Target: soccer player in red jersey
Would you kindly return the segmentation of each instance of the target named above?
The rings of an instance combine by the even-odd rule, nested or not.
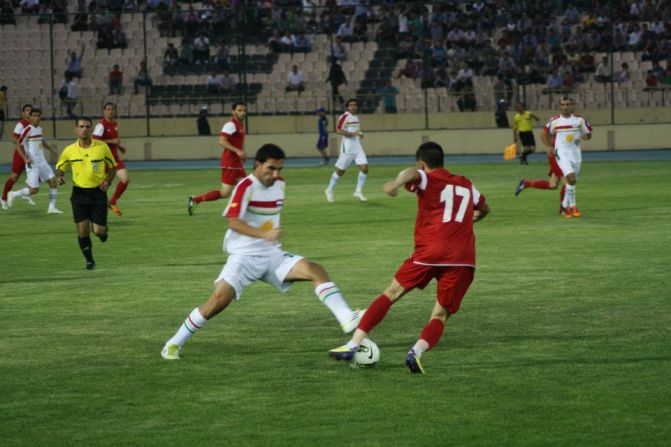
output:
[[[244,166],[244,161],[246,157],[244,150],[245,131],[243,122],[247,112],[247,108],[245,102],[234,102],[232,105],[232,116],[228,122],[224,125],[220,133],[219,144],[223,149],[221,157],[221,167],[222,171],[221,180],[221,188],[218,190],[213,190],[199,196],[189,196],[187,208],[189,215],[193,215],[194,210],[196,205],[204,201],[215,201],[220,199],[229,197],[236,184],[242,179],[246,177],[246,172]]]
[[[19,180],[20,176],[25,170],[25,161],[16,148],[13,155],[11,172],[10,176],[5,183],[1,198],[0,205],[3,210],[9,209],[7,202],[7,196],[15,183]],[[25,104],[22,108],[22,118],[16,125],[12,137],[15,143],[17,142],[26,127],[30,125],[30,113],[32,109],[32,104]],[[24,198],[32,205],[36,205],[30,196]]]
[[[515,191],[515,196],[518,196],[525,188],[533,188],[547,190],[547,189],[556,190],[563,175],[561,170],[558,165],[555,157],[553,153],[553,146],[554,148],[553,138],[549,137],[545,129],[541,130],[541,140],[548,148],[548,160],[549,168],[548,175],[550,176],[549,180],[537,180],[531,181],[524,179],[520,180]],[[563,215],[564,209],[561,204],[564,198],[565,190],[565,186],[563,183],[560,193],[560,208],[559,213]]]
[[[351,360],[362,341],[373,328],[382,321],[393,304],[414,288],[424,289],[433,278],[437,280],[437,299],[428,323],[423,329],[418,340],[406,356],[405,363],[412,373],[425,373],[420,360],[423,353],[434,347],[442,336],[446,320],[458,311],[462,300],[474,278],[475,264],[475,236],[473,230],[473,222],[483,219],[490,211],[485,199],[467,178],[450,173],[443,167],[444,153],[442,147],[434,142],[425,142],[416,151],[417,167],[405,169],[399,173],[396,179],[383,185],[385,192],[392,197],[396,196],[401,185],[418,196],[418,208],[414,234],[415,246],[413,254],[401,265],[391,283],[368,307],[350,341],[346,344],[330,351],[329,355],[338,360]]]
[[[119,151],[126,154],[126,148],[120,144],[120,138],[118,132],[118,125],[115,120],[116,116],[116,105],[110,102],[106,102],[103,108],[103,118],[95,127],[93,133],[92,138],[106,143],[109,147],[114,157],[115,163],[116,174],[119,178],[115,191],[109,202],[108,206],[113,213],[117,216],[121,216],[122,212],[117,204],[118,200],[130,183],[130,178],[126,166],[119,156]]]

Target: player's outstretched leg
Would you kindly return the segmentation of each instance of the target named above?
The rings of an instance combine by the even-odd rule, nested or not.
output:
[[[515,192],[515,196],[518,196],[525,188],[526,179],[521,179],[516,188]]]
[[[407,355],[405,361],[405,366],[408,367],[411,372],[415,374],[425,374],[420,358],[416,354],[412,348]]]

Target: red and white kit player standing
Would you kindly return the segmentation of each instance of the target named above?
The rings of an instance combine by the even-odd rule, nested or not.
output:
[[[116,174],[119,178],[115,191],[108,205],[111,211],[117,216],[123,215],[117,203],[117,202],[128,186],[130,179],[126,166],[119,156],[119,151],[126,154],[126,148],[120,144],[120,138],[118,132],[118,123],[114,120],[116,117],[116,104],[109,102],[104,104],[103,111],[103,118],[95,127],[92,136],[93,139],[100,140],[108,145],[113,155],[115,162]]]
[[[473,280],[476,262],[475,255],[475,236],[473,230],[473,222],[483,219],[489,212],[489,207],[484,198],[467,177],[452,174],[443,167],[444,153],[442,147],[434,142],[425,142],[416,151],[417,167],[405,169],[399,173],[396,179],[383,185],[385,192],[391,196],[396,196],[400,187],[404,186],[408,190],[417,194],[418,206],[414,237],[415,246],[413,254],[400,267],[390,285],[368,307],[350,341],[346,344],[330,351],[329,355],[338,360],[351,360],[360,344],[370,331],[384,319],[391,306],[407,293],[416,288],[424,289],[433,278],[437,280],[437,297],[428,323],[421,332],[419,338],[406,356],[405,363],[412,373],[425,373],[420,360],[423,353],[435,346],[442,336],[446,320],[459,310],[461,302]]]
[[[246,177],[246,172],[244,166],[244,161],[246,157],[244,150],[245,129],[243,124],[247,110],[245,102],[234,102],[232,105],[232,116],[228,122],[224,125],[220,133],[219,144],[223,149],[221,157],[221,186],[219,190],[213,190],[199,196],[189,196],[187,208],[189,215],[193,215],[194,210],[196,205],[204,201],[214,201],[229,197],[235,185],[242,179]]]
[[[543,130],[541,137],[548,146],[552,145],[557,164],[560,168],[565,186],[565,192],[562,203],[564,218],[582,217],[576,205],[576,181],[580,171],[582,158],[580,144],[582,140],[589,140],[592,136],[592,128],[585,118],[574,114],[575,104],[574,99],[567,97],[562,97],[559,104],[560,115],[552,117]]]
[[[10,176],[5,183],[0,202],[1,209],[8,210],[7,197],[13,186],[19,180],[20,176],[25,170],[25,160],[20,156],[19,151],[15,149],[13,156],[11,172]],[[32,104],[25,104],[22,108],[22,118],[15,126],[12,137],[15,143],[17,142],[24,130],[30,123],[30,113],[32,108]],[[28,204],[35,205],[35,203],[30,196],[22,197],[22,198],[28,201]]]
[[[363,312],[351,310],[337,286],[331,281],[325,268],[320,265],[301,256],[283,251],[279,240],[282,232],[279,216],[284,205],[285,183],[280,174],[285,162],[285,152],[275,144],[265,144],[256,153],[253,173],[240,182],[235,188],[224,214],[230,224],[224,239],[224,250],[229,254],[226,263],[215,281],[215,289],[206,302],[192,310],[173,337],[166,342],[161,352],[162,357],[168,360],[176,360],[183,345],[212,318],[226,308],[234,299],[239,300],[244,290],[258,280],[268,283],[283,292],[287,291],[292,283],[298,281],[311,281],[315,287],[315,293],[319,300],[326,305],[340,323],[344,332],[349,333],[355,329]]]
[[[346,104],[346,112],[339,117],[336,129],[336,133],[342,136],[340,148],[340,154],[335,164],[335,171],[332,175],[328,186],[325,193],[328,202],[334,202],[333,190],[349,165],[354,162],[359,166],[360,170],[358,176],[356,188],[353,196],[361,201],[367,200],[363,194],[362,190],[367,178],[368,167],[367,158],[362,146],[361,141],[364,135],[360,128],[360,121],[358,117],[358,103],[356,99],[349,99]]]

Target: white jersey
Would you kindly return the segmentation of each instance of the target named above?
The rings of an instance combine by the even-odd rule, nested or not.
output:
[[[233,192],[223,215],[228,218],[239,218],[251,227],[268,229],[280,227],[280,212],[284,203],[285,183],[283,179],[278,179],[270,188],[263,185],[252,173],[237,184]],[[232,255],[245,255],[268,256],[277,251],[280,247],[279,241],[272,242],[262,238],[253,237],[241,234],[229,228],[226,233],[223,245],[224,251]]]
[[[42,128],[28,125],[23,130],[17,142],[22,145],[27,157],[36,165],[49,165],[42,149]]]
[[[358,116],[346,112],[340,116],[337,125],[337,129],[343,130],[349,132],[355,133],[360,131],[360,122]],[[358,136],[343,136],[341,142],[341,152],[346,154],[355,153],[363,149],[360,141],[360,137]]]
[[[554,138],[554,147],[557,153],[558,157],[575,157],[579,155],[580,151],[580,144],[582,135],[587,134],[591,134],[592,128],[586,120],[582,116],[573,115],[566,117],[559,115],[551,118],[545,127],[546,133]]]

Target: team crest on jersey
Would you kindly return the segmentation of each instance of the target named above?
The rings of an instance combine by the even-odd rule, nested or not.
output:
[[[239,206],[240,205],[236,202],[233,202],[230,204],[230,208],[235,208]]]
[[[570,143],[574,141],[574,135],[570,134],[569,133],[566,137],[566,141]]]

